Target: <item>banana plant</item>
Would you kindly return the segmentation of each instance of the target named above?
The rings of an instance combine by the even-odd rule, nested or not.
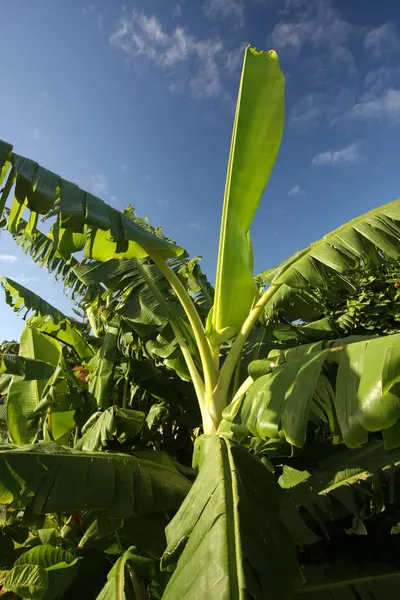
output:
[[[131,538],[124,548],[118,532],[119,556],[98,598],[201,598],[233,600],[297,597],[325,598],[339,588],[350,597],[380,598],[398,582],[399,571],[390,564],[361,575],[358,568],[341,573],[340,568],[320,579],[309,569],[299,548],[314,543],[328,528],[317,512],[327,508],[320,496],[340,494],[341,510],[357,519],[358,528],[366,516],[353,507],[357,482],[379,476],[387,468],[397,469],[400,441],[400,347],[398,335],[340,337],[327,319],[312,320],[321,311],[320,290],[340,289],[348,294],[354,289],[347,274],[383,260],[400,259],[400,203],[399,199],[357,217],[278,265],[254,277],[250,228],[279,150],[284,123],[284,80],[275,51],[261,52],[249,46],[245,49],[228,162],[214,291],[194,261],[188,261],[185,250],[127,209],[122,213],[31,160],[15,154],[10,144],[0,142],[0,171],[4,184],[0,204],[9,232],[35,259],[49,266],[82,296],[91,313],[93,335],[105,338],[98,351],[84,336],[82,344],[71,343],[72,320],[37,302],[25,301],[30,295],[13,281],[4,282],[8,301],[18,309],[24,304],[36,314],[27,325],[89,357],[92,370],[89,392],[96,400],[80,441],[69,451],[52,444],[9,447],[0,452],[1,500],[10,511],[22,509],[38,515],[88,510],[105,518],[131,518],[178,510],[166,523],[164,548],[157,573],[136,579]],[[151,436],[161,424],[164,405],[148,411],[126,399],[114,408],[109,399],[121,368],[116,361],[120,339],[131,340],[136,356],[126,356],[126,380],[132,393],[133,371],[150,362],[154,371],[168,369],[193,387],[201,417],[201,427],[192,427],[193,469],[174,463],[147,438],[144,452],[130,445],[128,455],[100,451],[142,432],[146,421]],[[356,454],[347,477],[342,476],[338,466],[320,483],[316,474],[283,468],[292,456],[294,466],[322,439],[324,451],[335,455],[337,447],[368,448],[368,452]],[[34,570],[7,575],[5,589],[19,593],[24,577],[39,578],[37,597],[47,597],[46,574]],[[321,530],[302,518],[303,503],[296,496],[296,487],[314,478],[306,503]],[[53,221],[48,237],[38,230],[39,216]],[[84,495],[68,489],[77,469]],[[97,516],[89,527],[100,538]],[[97,475],[103,471],[110,478],[102,486]],[[8,210],[5,205],[12,189],[15,195]],[[84,260],[78,262],[73,255],[84,252]],[[382,436],[385,450],[373,440]],[[285,313],[286,323],[274,322]],[[156,499],[165,493],[164,504]]]

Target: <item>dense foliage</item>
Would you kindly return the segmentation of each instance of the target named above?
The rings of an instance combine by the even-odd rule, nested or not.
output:
[[[275,54],[246,48],[228,166],[215,290],[201,271],[198,257],[192,259],[159,229],[138,218],[130,206],[122,213],[27,158],[15,154],[9,144],[0,141],[0,204],[3,222],[18,245],[57,278],[76,304],[75,317],[69,316],[9,277],[2,280],[6,302],[27,321],[18,345],[2,346],[0,358],[0,395],[7,426],[7,442],[0,446],[0,502],[3,508],[0,536],[0,582],[4,598],[131,600],[199,598],[230,600],[302,597],[306,600],[337,598],[378,600],[396,596],[400,578],[398,480],[400,433],[400,337],[395,319],[399,311],[396,265],[400,254],[400,201],[391,202],[347,223],[274,268],[253,277],[249,228],[274,162],[282,136],[284,83]],[[47,220],[46,233],[39,229],[40,218]]]
[[[383,261],[378,264],[365,266],[362,270],[352,274],[351,281],[355,289],[353,295],[338,289],[337,291],[323,290],[319,292],[322,304],[321,317],[328,316],[331,322],[348,335],[353,334],[363,334],[374,333],[378,335],[384,335],[400,332],[400,267],[397,261]]]

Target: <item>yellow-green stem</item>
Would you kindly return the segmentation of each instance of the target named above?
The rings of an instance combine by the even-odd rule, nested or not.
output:
[[[177,296],[187,316],[193,331],[199,351],[203,369],[206,393],[209,390],[213,390],[217,381],[217,373],[214,362],[209,343],[206,337],[203,325],[196,309],[190,297],[182,283],[171,267],[162,259],[155,255],[151,255],[153,260],[170,284]]]
[[[245,343],[251,331],[265,306],[278,290],[281,284],[272,284],[264,293],[251,310],[235,340],[231,348],[221,369],[216,387],[213,394],[212,407],[210,411],[213,417],[214,423],[218,426],[221,418],[222,412],[227,404],[228,393],[231,380]]]
[[[178,327],[175,323],[171,321],[170,323],[182,352],[192,380],[198,400],[200,407],[202,415],[205,409],[205,392],[204,383],[202,379],[199,374],[192,357],[187,347],[185,340]]]

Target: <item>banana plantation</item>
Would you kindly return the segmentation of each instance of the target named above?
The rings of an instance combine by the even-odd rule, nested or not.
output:
[[[11,143],[0,142],[0,224],[31,259],[52,274],[75,304],[76,316],[68,316],[15,280],[2,278],[4,301],[26,321],[19,343],[3,343],[0,356],[0,592],[5,599],[84,600],[385,600],[398,597],[400,580],[400,293],[398,289],[400,245],[400,200],[392,201],[350,221],[274,267],[254,276],[249,230],[279,150],[284,123],[284,80],[275,52],[245,48],[228,163],[214,288],[200,268],[199,262],[165,234],[137,216],[130,205],[121,212],[30,159],[14,153]],[[384,284],[373,287],[384,272]]]

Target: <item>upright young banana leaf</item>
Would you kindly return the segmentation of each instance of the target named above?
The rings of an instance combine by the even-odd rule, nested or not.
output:
[[[284,79],[278,63],[278,58],[274,51],[262,52],[248,46],[245,55],[236,108],[227,173],[222,217],[214,303],[210,335],[214,344],[218,344],[237,333],[246,317],[256,296],[257,289],[253,279],[253,264],[250,236],[250,227],[279,150],[283,129],[284,107]]]

